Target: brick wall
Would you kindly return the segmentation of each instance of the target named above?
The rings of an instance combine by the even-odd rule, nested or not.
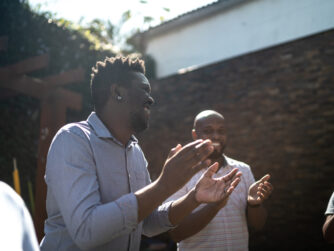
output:
[[[228,138],[227,155],[250,164],[257,180],[267,173],[271,174],[275,190],[270,201],[267,202],[269,216],[265,229],[258,233],[251,232],[250,250],[329,250],[334,247],[324,243],[321,233],[321,227],[324,220],[323,214],[334,185],[334,29],[326,32],[278,46],[215,64],[184,74],[152,81],[152,92],[157,104],[152,110],[150,129],[139,137],[143,149],[150,164],[150,170],[153,180],[157,177],[170,148],[179,142],[183,144],[191,140],[191,129],[194,116],[203,109],[215,109],[224,115],[228,124]]]

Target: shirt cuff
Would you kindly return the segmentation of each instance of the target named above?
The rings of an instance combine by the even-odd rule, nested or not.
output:
[[[136,196],[132,193],[125,195],[116,200],[115,202],[120,209],[122,213],[124,225],[132,230],[135,230],[138,224],[138,204]]]
[[[158,210],[160,213],[162,217],[158,218],[161,220],[161,226],[165,226],[167,228],[175,228],[176,226],[171,223],[169,219],[169,213],[171,206],[173,202],[174,201],[170,201],[165,203],[158,208]]]

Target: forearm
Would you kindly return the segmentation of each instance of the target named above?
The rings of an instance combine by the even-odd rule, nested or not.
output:
[[[209,154],[213,151],[210,140],[198,140],[188,144],[168,158],[158,179],[154,182],[135,193],[138,201],[138,222],[142,221],[146,217],[165,200],[183,186],[197,172],[202,169],[208,167],[210,160],[205,160]]]
[[[179,242],[197,233],[203,229],[216,215],[219,211],[226,203],[219,203],[221,204],[215,203],[210,203],[205,206],[197,211],[192,213],[183,219],[179,225],[175,228],[169,231],[169,234],[173,241],[178,242]]]
[[[255,230],[259,230],[262,229],[266,221],[267,217],[267,212],[263,205],[258,206],[260,207],[253,207],[247,206],[247,218],[249,226],[253,227]]]
[[[169,212],[169,218],[170,222],[174,225],[177,225],[187,216],[197,207],[201,204],[195,200],[195,191],[191,189],[186,195],[175,201],[173,203]]]
[[[140,222],[144,219],[150,214],[170,196],[174,191],[169,191],[164,185],[159,178],[157,180],[153,182],[149,185],[143,188],[136,192],[135,193],[137,199],[138,205],[138,222]]]
[[[323,226],[323,235],[325,240],[330,243],[334,243],[334,215],[328,215],[325,222]]]

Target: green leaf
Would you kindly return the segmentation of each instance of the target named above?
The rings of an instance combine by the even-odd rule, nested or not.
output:
[[[144,23],[149,23],[153,21],[155,19],[153,17],[149,16],[144,16]]]
[[[131,12],[132,11],[129,10],[125,11],[122,15],[122,22],[124,22],[128,21],[131,17]]]

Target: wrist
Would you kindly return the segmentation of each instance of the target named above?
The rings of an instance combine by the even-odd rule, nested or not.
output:
[[[196,195],[197,193],[196,189],[194,188],[191,190],[190,190],[188,195],[192,201],[194,205],[200,206],[198,205],[202,204],[202,202],[198,200]]]
[[[175,191],[170,191],[172,190],[168,182],[165,182],[166,178],[165,180],[161,175],[157,180],[152,183],[155,183],[156,189],[158,190],[162,197],[166,197],[167,198],[172,195]]]
[[[214,209],[218,211],[224,207],[227,203],[228,202],[228,198],[225,199],[221,201],[211,203],[207,204],[213,209]]]
[[[261,202],[257,204],[252,204],[247,201],[247,206],[250,208],[258,208],[262,206],[262,202]]]

